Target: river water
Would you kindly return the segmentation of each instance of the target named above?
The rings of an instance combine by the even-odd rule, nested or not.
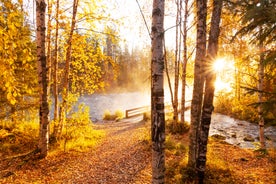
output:
[[[128,93],[99,94],[95,94],[87,96],[83,96],[79,99],[79,103],[83,103],[90,107],[90,115],[91,119],[95,122],[101,120],[105,111],[108,110],[113,113],[117,110],[125,111],[127,109],[135,108],[150,105],[150,94],[145,92],[146,93],[136,92]],[[231,144],[236,145],[243,148],[256,148],[258,145],[258,125],[254,124],[248,122],[235,119],[225,115],[213,113],[212,120],[209,135],[211,136],[218,135],[222,138],[227,142]],[[276,148],[276,127],[265,127],[265,135],[267,139],[266,143],[270,147]],[[186,111],[185,115],[186,121],[190,122],[190,111]],[[251,141],[245,141],[244,138],[251,139]]]

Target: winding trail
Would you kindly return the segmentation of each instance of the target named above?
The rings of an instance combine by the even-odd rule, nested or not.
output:
[[[36,162],[26,164],[16,171],[9,177],[0,179],[0,183],[80,183],[103,184],[124,184],[128,183],[135,184],[144,184],[151,183],[151,152],[147,137],[150,132],[148,125],[141,121],[137,122],[124,121],[122,122],[113,122],[96,123],[93,128],[106,131],[106,136],[101,144],[97,147],[85,153],[66,153],[59,155],[50,155],[46,159]]]

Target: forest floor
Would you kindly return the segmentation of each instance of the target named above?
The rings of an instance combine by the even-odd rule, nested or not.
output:
[[[68,152],[50,153],[46,159],[38,160],[34,160],[18,157],[7,158],[5,159],[0,158],[0,183],[80,183],[103,184],[144,184],[151,183],[151,166],[150,129],[149,123],[123,121],[121,122],[104,122],[94,124],[94,128],[105,131],[106,135],[104,139],[99,145],[94,148],[84,152],[76,152],[72,151]],[[257,153],[252,150],[241,149],[216,139],[211,139],[209,143],[207,162],[206,183],[252,184],[259,183],[272,184],[276,183],[276,153],[275,149],[269,154],[263,154]],[[190,183],[184,178],[189,178],[185,169],[187,157],[188,136],[186,135],[169,136],[171,144],[166,141],[166,168],[166,183]],[[184,149],[179,146],[171,146],[175,143],[177,145],[182,144]],[[185,151],[179,151],[180,148]]]
[[[143,184],[150,183],[151,179],[150,169],[151,154],[150,147],[144,144],[148,144],[143,138],[148,131],[145,130],[144,122],[110,122],[106,123],[96,123],[94,128],[106,131],[106,136],[103,141],[99,145],[87,152],[74,152],[50,154],[46,159],[33,161],[28,161],[28,163],[19,163],[23,161],[17,159],[9,160],[0,161],[0,169],[5,170],[5,177],[0,178],[0,183],[91,183],[100,184],[139,183]]]

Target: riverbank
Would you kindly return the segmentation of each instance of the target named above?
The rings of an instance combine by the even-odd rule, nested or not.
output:
[[[88,95],[80,97],[78,103],[83,103],[90,107],[90,116],[92,121],[96,122],[102,119],[104,112],[107,110],[113,113],[118,109],[124,113],[125,110],[150,105],[150,95],[146,92],[127,92],[123,93],[99,94]],[[236,119],[218,113],[214,113],[212,117],[212,122],[210,128],[210,136],[218,135],[224,138],[226,142],[238,146],[242,148],[250,148],[255,149],[258,145],[258,134],[259,130],[257,125],[249,122]],[[267,145],[271,147],[271,146],[276,147],[276,127],[267,127],[265,130],[265,135],[267,139]],[[190,111],[185,111],[185,119],[188,123],[190,120]]]

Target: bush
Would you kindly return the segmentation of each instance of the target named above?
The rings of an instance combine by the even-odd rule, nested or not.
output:
[[[258,122],[258,114],[257,107],[251,104],[254,104],[257,100],[252,96],[248,96],[244,95],[242,99],[239,100],[234,98],[235,97],[227,96],[219,96],[216,98],[215,105],[215,112],[224,114],[242,120],[244,120],[252,122]]]
[[[116,110],[115,113],[116,120],[119,120],[124,118],[124,112],[121,110]]]
[[[115,114],[110,114],[112,113],[108,110],[105,110],[104,114],[103,115],[103,120],[113,120],[117,121],[124,118],[124,114],[122,110],[117,110],[116,109]]]
[[[143,112],[143,120],[145,121],[149,121],[151,118],[151,114],[149,112],[145,112],[144,114]]]
[[[36,147],[38,140],[38,134],[39,124],[38,122],[30,121],[15,122],[9,121],[3,121],[5,120],[1,121],[0,134],[0,157],[3,156],[7,156],[20,154],[28,152],[32,150]]]
[[[77,151],[85,151],[85,150],[93,147],[98,144],[98,143],[104,135],[103,131],[95,130],[93,128],[92,123],[90,119],[89,112],[89,107],[82,104],[80,104],[77,111],[73,113],[72,113],[70,117],[66,119],[66,123],[60,140],[57,142],[61,149],[65,150],[63,151],[68,151],[72,150]]]
[[[190,128],[190,124],[187,122],[183,123],[179,122],[175,123],[171,120],[167,120],[166,124],[166,128],[168,129],[170,133],[175,134],[183,134],[188,132]]]

